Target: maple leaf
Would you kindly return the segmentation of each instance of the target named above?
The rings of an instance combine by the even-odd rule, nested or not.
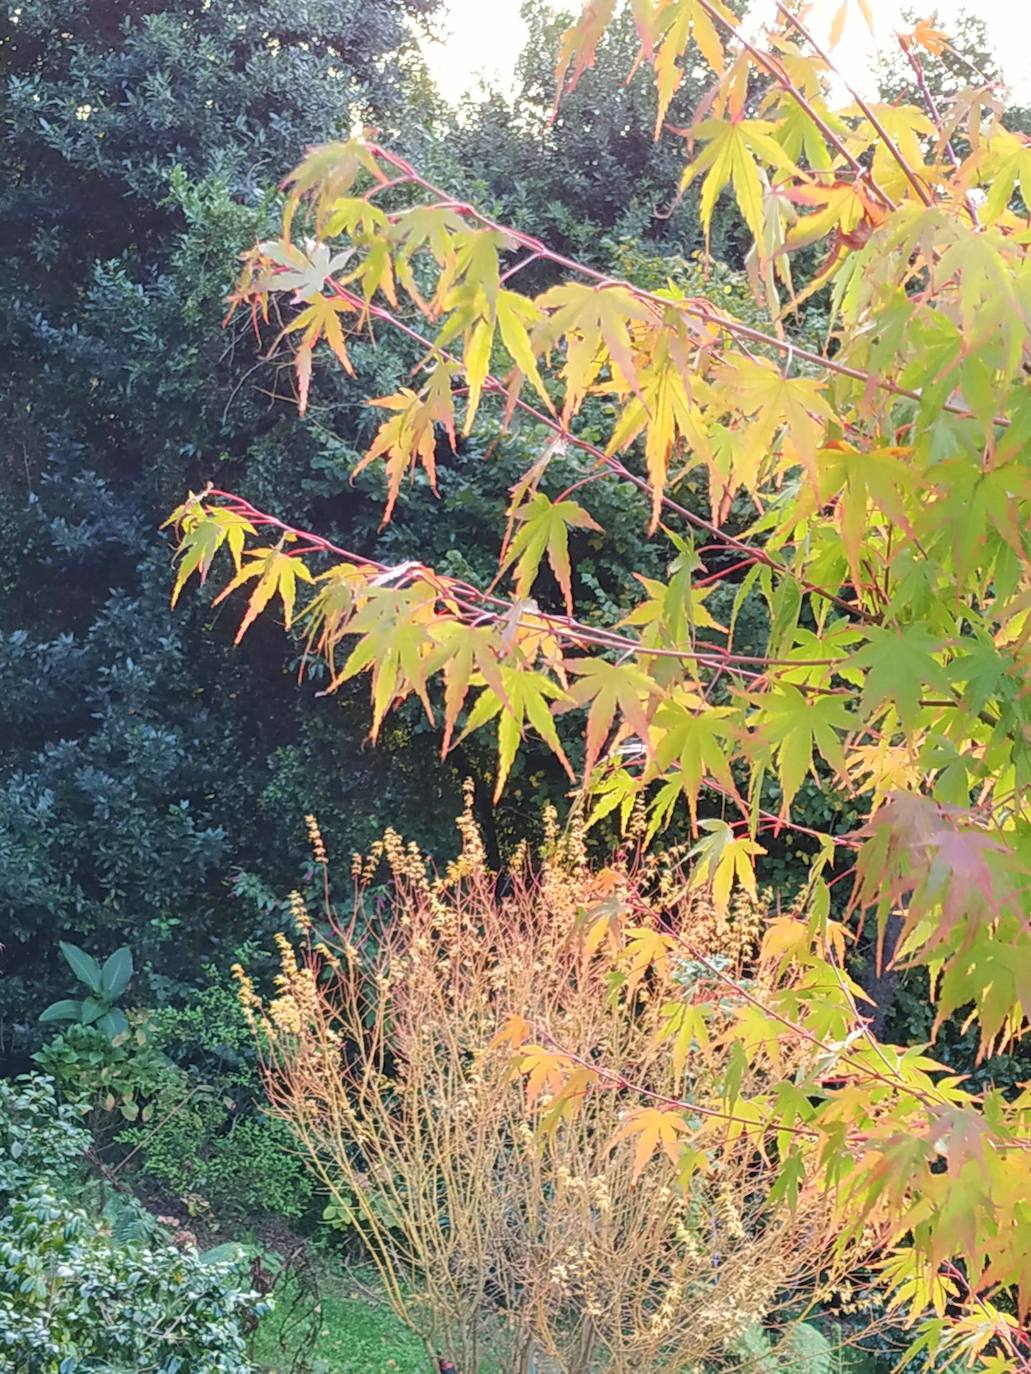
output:
[[[549,410],[553,410],[551,399],[541,377],[528,330],[541,322],[541,311],[536,303],[513,291],[500,289],[497,295],[496,312],[498,328],[503,342],[521,374],[529,379]]]
[[[454,370],[442,361],[437,364],[421,394],[404,387],[393,395],[372,400],[369,404],[396,412],[379,429],[371,447],[354,468],[355,476],[379,457],[384,457],[388,481],[388,491],[382,523],[389,523],[405,474],[421,460],[432,489],[436,492],[436,465],[437,425],[443,429],[453,450],[456,444],[451,386]]]
[[[601,532],[601,528],[579,504],[570,500],[553,502],[543,493],[537,492],[515,512],[515,517],[522,523],[502,561],[501,572],[515,565],[516,596],[521,599],[527,596],[537,576],[542,558],[547,554],[548,562],[562,591],[567,610],[572,615],[571,571],[568,548],[568,532],[571,528]]]
[[[199,582],[203,585],[217,552],[225,545],[229,549],[235,568],[239,573],[246,534],[255,535],[257,531],[249,521],[224,507],[205,507],[194,501],[186,503],[165,522],[162,528],[174,523],[179,524],[183,534],[176,550],[177,572],[171,598],[171,606],[175,606],[185,584],[193,573],[197,572]]]
[[[663,1008],[663,1019],[656,1037],[657,1041],[672,1040],[671,1061],[676,1081],[682,1077],[691,1051],[694,1047],[704,1050],[709,1046],[710,1042],[705,1009],[703,1005],[680,1002],[673,1002]]]
[[[304,608],[299,620],[309,628],[303,658],[310,656],[313,644],[329,666],[332,674],[336,675],[336,649],[349,627],[358,598],[372,577],[372,570],[348,563],[340,563],[315,579],[318,590]]]
[[[254,291],[291,291],[300,299],[314,302],[322,294],[326,280],[349,262],[353,255],[351,248],[334,255],[325,243],[312,243],[307,253],[291,243],[280,240],[273,240],[258,244],[258,255],[272,264],[272,270],[251,283]]]
[[[693,643],[695,630],[711,629],[727,633],[727,627],[715,620],[705,603],[715,590],[714,584],[707,587],[692,585],[692,574],[701,565],[694,556],[675,560],[670,579],[666,583],[635,573],[635,577],[648,594],[647,599],[636,606],[621,620],[621,625],[647,627],[644,642],[650,647]]]
[[[755,417],[751,424],[738,436],[735,476],[749,491],[755,491],[759,469],[764,457],[773,449],[775,437],[782,428],[791,441],[791,449],[804,466],[812,481],[814,488],[818,487],[817,455],[827,424],[833,420],[833,412],[822,392],[822,382],[812,378],[787,378],[767,360],[733,357],[720,364],[716,374],[733,400],[733,406],[744,415]]]
[[[381,185],[388,179],[369,146],[360,137],[347,140],[318,145],[312,148],[284,184],[290,191],[284,210],[283,225],[283,240],[289,239],[294,214],[301,198],[316,191],[317,213],[320,221],[328,209],[339,199],[348,195],[363,170]]]
[[[658,1149],[663,1150],[674,1166],[678,1166],[681,1147],[681,1136],[690,1130],[681,1114],[652,1107],[647,1107],[634,1110],[615,1133],[610,1143],[610,1149],[622,1141],[636,1136],[636,1143],[630,1183],[636,1183]]]
[[[949,684],[945,671],[934,655],[942,650],[941,639],[916,625],[908,625],[902,631],[872,626],[865,628],[866,645],[853,653],[847,661],[850,666],[866,668],[860,704],[860,712],[871,713],[888,700],[895,703],[903,726],[911,730],[915,727],[920,708],[920,699],[925,687],[930,686],[948,694]]]
[[[545,1088],[553,1097],[561,1091],[571,1065],[567,1057],[539,1044],[524,1045],[521,1057],[518,1061],[515,1072],[526,1076],[526,1104],[531,1108]]]
[[[773,745],[777,759],[777,774],[782,792],[782,816],[787,817],[791,804],[805,776],[814,772],[813,755],[814,742],[822,757],[841,775],[846,771],[845,759],[837,730],[847,731],[854,723],[842,698],[831,694],[807,698],[796,687],[783,683],[762,698],[762,706],[751,721],[762,737]]]
[[[705,173],[700,200],[700,214],[705,234],[707,252],[709,248],[712,216],[719,194],[728,184],[732,185],[744,219],[756,242],[762,238],[762,211],[763,189],[757,161],[760,157],[772,167],[789,174],[798,172],[773,135],[777,125],[763,119],[740,119],[729,121],[710,119],[693,126],[689,133],[692,140],[706,140],[706,147],[686,169],[681,179],[680,188],[685,191],[699,174]]]
[[[666,26],[653,59],[658,100],[654,136],[658,141],[665,117],[673,98],[683,79],[683,69],[677,61],[685,54],[692,35],[699,50],[717,77],[722,74],[725,63],[724,52],[717,28],[705,7],[697,0],[684,0],[674,7],[664,7],[657,18],[666,20]],[[655,36],[649,32],[649,46],[654,46]],[[724,17],[730,17],[718,6]],[[665,17],[672,13],[672,21]],[[644,26],[639,23],[639,33]]]
[[[589,778],[618,710],[625,724],[644,742],[648,741],[649,717],[652,703],[658,692],[657,684],[633,663],[612,664],[602,659],[579,658],[565,660],[566,668],[579,679],[567,689],[571,703],[581,707],[590,703],[587,725],[584,776]]]
[[[853,234],[865,221],[875,226],[883,217],[883,207],[873,199],[860,181],[843,182],[803,183],[786,188],[783,193],[792,203],[804,207],[813,207],[813,212],[798,219],[787,235],[786,244],[789,250],[796,250],[823,239],[834,229],[845,238]]]
[[[682,692],[660,704],[653,715],[651,738],[657,769],[664,772],[674,761],[680,765],[676,787],[682,790],[688,801],[693,831],[697,821],[697,798],[705,776],[711,776],[736,797],[737,789],[730,769],[727,742],[732,738],[737,712],[731,707],[705,707],[701,699],[693,694]]]
[[[512,1013],[506,1020],[491,1041],[491,1047],[498,1047],[506,1044],[511,1046],[513,1050],[518,1050],[529,1039],[532,1029],[523,1016],[518,1013]]]
[[[986,147],[981,175],[991,180],[983,208],[983,217],[986,223],[994,224],[1008,207],[1016,187],[1019,186],[1022,200],[1026,206],[1031,206],[1031,142],[1020,135],[999,128],[992,136]]]
[[[585,913],[586,919],[591,922],[584,937],[584,949],[587,956],[592,957],[606,940],[613,951],[621,951],[624,941],[623,919],[629,910],[625,895],[614,894],[599,901],[594,901]]]
[[[267,549],[251,552],[247,562],[213,602],[216,606],[239,587],[252,579],[255,583],[244,615],[233,642],[238,644],[251,624],[277,594],[282,602],[285,625],[288,629],[292,621],[297,579],[311,584],[314,580],[313,575],[302,561],[283,552],[281,544]]]
[[[714,902],[720,912],[725,913],[729,906],[729,897],[735,878],[753,898],[758,898],[752,857],[767,853],[764,848],[751,839],[736,837],[731,827],[721,819],[702,820],[699,827],[709,833],[692,848],[689,856],[698,860],[692,879],[692,885],[711,884]]]
[[[500,700],[506,700],[500,665],[502,647],[498,630],[492,626],[471,626],[455,621],[446,621],[433,626],[433,637],[444,646],[446,655],[443,665],[445,685],[445,718],[440,757],[445,757],[449,751],[453,732],[474,675],[486,683]]]
[[[435,620],[438,592],[430,583],[420,578],[410,586],[400,588],[387,585],[368,585],[364,603],[347,625],[347,632],[358,637],[358,641],[342,667],[324,691],[328,695],[363,671],[370,671],[373,713],[370,737],[376,739],[384,717],[397,696],[413,691],[417,694],[430,721],[435,719],[426,688],[427,676],[446,658],[446,648],[435,641],[430,631]]]
[[[904,37],[909,41],[914,42],[923,47],[934,56],[940,56],[944,52],[952,48],[947,34],[935,28],[930,20],[923,19],[916,22],[912,31]]]
[[[808,962],[812,948],[812,937],[806,922],[789,916],[779,916],[773,918],[766,927],[761,944],[760,957],[762,961],[770,960],[776,963]]]
[[[627,288],[620,286],[600,286],[572,282],[554,287],[537,297],[536,303],[545,316],[534,332],[532,343],[535,353],[546,353],[564,338],[567,351],[561,372],[565,382],[565,400],[562,415],[564,425],[578,409],[581,402],[607,361],[635,389],[639,386],[629,326],[632,321],[645,322],[653,318],[644,304]]]
[[[676,943],[673,937],[647,927],[634,927],[626,930],[627,942],[619,963],[627,965],[626,986],[628,994],[632,994],[648,971],[654,967],[661,975],[667,971],[669,954],[675,947]]]
[[[324,337],[348,374],[353,375],[354,370],[347,352],[340,317],[342,313],[353,313],[355,308],[348,300],[335,296],[325,296],[320,294],[286,326],[283,334],[304,331],[295,356],[295,363],[299,385],[299,413],[304,414],[307,405],[313,350],[319,339]]]
[[[586,0],[579,19],[563,33],[560,43],[555,76],[556,85],[555,104],[556,112],[562,94],[572,91],[585,71],[593,66],[597,46],[612,20],[616,6],[616,0]]]
[[[600,1081],[598,1074],[585,1066],[578,1065],[572,1068],[561,1087],[551,1098],[541,1116],[540,1127],[545,1134],[554,1132],[562,1121],[572,1119],[583,1104],[589,1089],[597,1086]]]
[[[901,459],[909,452],[901,447],[860,452],[843,444],[820,452],[820,476],[821,494],[838,489],[837,515],[855,589],[859,591],[866,581],[861,568],[860,553],[864,537],[869,531],[869,511],[871,506],[881,511],[887,519],[912,538],[914,533],[905,502],[917,482],[917,473]]]
[[[924,148],[921,139],[934,139],[937,133],[936,126],[923,110],[913,105],[882,103],[868,104],[867,109],[876,116],[881,129],[887,134],[909,169],[918,177],[929,172],[924,163]],[[912,194],[912,187],[909,177],[879,131],[867,123],[869,141],[873,147],[872,173],[875,183],[894,198]],[[859,114],[863,112],[854,106],[843,114]]]
[[[470,711],[459,742],[495,717],[499,716],[498,731],[499,757],[494,797],[495,801],[500,797],[518,749],[526,723],[530,723],[560,761],[571,780],[576,779],[561,744],[548,705],[549,701],[565,701],[566,695],[562,689],[540,672],[502,666],[501,679],[504,695],[489,687],[484,688]]]
[[[711,457],[711,444],[700,403],[711,395],[710,388],[693,374],[694,369],[682,340],[670,338],[666,330],[652,341],[641,340],[642,351],[651,356],[646,367],[638,370],[632,385],[629,380],[617,390],[634,392],[626,402],[611,435],[606,451],[611,455],[628,448],[641,433],[645,432],[645,457],[652,494],[652,517],[650,532],[657,528],[671,455],[683,442],[705,460]]]
[[[640,783],[624,768],[618,767],[591,781],[590,793],[598,799],[588,819],[586,829],[590,829],[601,820],[615,811],[619,810],[620,833],[624,833],[640,791]]]

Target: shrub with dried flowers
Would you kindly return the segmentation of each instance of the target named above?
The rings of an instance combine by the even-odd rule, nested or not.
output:
[[[767,974],[756,954],[762,907],[745,892],[728,911],[691,890],[671,857],[620,858],[601,870],[588,863],[579,834],[550,834],[539,864],[521,852],[502,875],[489,871],[470,809],[460,819],[462,854],[439,876],[418,851],[390,832],[369,859],[356,858],[354,904],[346,924],[326,910],[338,936],[335,950],[315,944],[306,914],[299,921],[299,948],[281,936],[277,995],[263,1002],[240,970],[245,1005],[261,1035],[270,1101],[297,1134],[329,1196],[350,1212],[397,1314],[425,1339],[429,1357],[450,1359],[463,1374],[498,1366],[507,1374],[524,1374],[549,1362],[570,1374],[686,1369],[735,1346],[744,1332],[789,1306],[793,1312],[829,1282],[828,1204],[818,1190],[802,1190],[789,1207],[764,1205],[775,1171],[748,1132],[726,1120],[727,1079],[736,1076],[755,1095],[771,1069],[759,1052],[748,1063],[722,1032],[740,1013],[740,998],[725,996],[718,969],[758,987]],[[382,861],[390,870],[393,898],[387,909],[369,910],[362,894]],[[696,1135],[714,1117],[724,1129],[719,1150],[702,1145]],[[687,937],[700,963],[676,957],[670,932]],[[791,1047],[783,1046],[776,1075],[790,1071]],[[693,1103],[693,1112],[666,1110],[673,1101]]]

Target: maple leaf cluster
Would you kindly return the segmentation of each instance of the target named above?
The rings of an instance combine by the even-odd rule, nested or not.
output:
[[[360,139],[314,149],[288,181],[282,237],[251,250],[232,304],[265,328],[273,300],[295,349],[298,403],[310,403],[313,358],[323,342],[349,368],[348,339],[384,324],[422,350],[410,386],[373,402],[388,414],[361,465],[384,463],[388,520],[405,476],[420,466],[434,487],[438,460],[492,406],[496,423],[539,441],[537,457],[514,488],[495,583],[479,588],[414,562],[387,568],[213,489],[190,497],[172,517],[180,536],[176,596],[193,573],[203,581],[223,547],[236,567],[228,591],[253,583],[239,635],[277,598],[289,627],[300,583],[311,591],[296,617],[309,652],[326,658],[330,692],[362,674],[370,678],[373,738],[397,704],[414,696],[449,748],[481,728],[497,733],[499,796],[528,731],[543,739],[577,787],[590,826],[609,816],[654,838],[683,803],[694,833],[693,874],[724,912],[738,890],[754,894],[764,835],[796,827],[814,844],[800,928],[770,930],[825,1004],[811,1033],[851,1065],[838,1087],[814,1089],[826,1131],[838,1123],[820,1164],[858,1216],[865,1198],[890,1197],[904,1216],[882,1275],[893,1300],[933,1314],[929,1348],[1013,1362],[1021,1344],[1000,1312],[1026,1313],[1031,1189],[1025,1099],[980,1101],[937,1082],[918,1052],[889,1052],[844,1013],[839,994],[850,989],[832,938],[831,885],[852,874],[852,932],[868,912],[882,931],[901,913],[897,963],[929,967],[940,1019],[968,1007],[985,1053],[1025,1034],[1031,1017],[1031,695],[1031,466],[1028,461],[1031,265],[1027,219],[1031,143],[1007,129],[992,93],[971,89],[947,112],[865,102],[830,108],[831,61],[787,6],[762,44],[741,33],[719,0],[634,0],[642,62],[656,71],[659,132],[685,139],[684,190],[697,181],[706,233],[719,197],[732,194],[753,244],[749,275],[769,318],[765,330],[739,321],[708,299],[609,278],[452,198],[390,150]],[[605,533],[591,508],[591,484],[604,478],[648,493],[652,535],[670,540],[668,579],[640,579],[641,596],[619,623],[601,625],[576,618],[574,548]],[[768,1101],[739,1105],[740,1128],[758,1143],[773,1131],[786,1160],[775,1197],[789,1199],[807,1159],[788,1140],[810,1129],[802,1099],[783,1087],[796,1112],[786,1125]],[[866,819],[851,835],[820,833],[800,824],[796,799],[807,777],[841,790]],[[558,74],[558,98],[586,71],[617,7],[592,0],[564,40]],[[623,1129],[645,1157],[690,1149],[678,1112],[645,1104]],[[664,116],[688,59],[712,67],[712,92],[691,129],[665,131]],[[700,540],[735,559],[726,625],[705,606],[716,582],[698,550]],[[762,654],[739,652],[734,623],[749,598],[765,604],[770,628]],[[826,347],[814,352],[794,337],[797,308],[817,295],[829,313]],[[757,1011],[742,1054],[778,1037],[778,1015],[798,1022],[797,982],[779,1015]],[[526,264],[546,262],[564,279],[533,296],[515,289]],[[579,455],[582,479],[554,493],[548,465],[556,451]],[[543,1052],[526,1068],[536,1096],[558,1093],[555,1061]],[[807,284],[796,289],[791,257],[820,244],[826,254]],[[912,62],[946,42],[926,23],[903,40]],[[580,418],[600,398],[611,420],[607,437],[586,438]],[[534,599],[545,565],[560,589],[558,607]],[[583,764],[571,761],[569,720],[584,720]],[[691,475],[703,477],[708,509],[683,494]],[[640,954],[642,974],[657,964],[653,932]],[[946,1321],[944,1293],[972,1325]],[[882,1079],[893,1085],[889,1107],[875,1097]]]

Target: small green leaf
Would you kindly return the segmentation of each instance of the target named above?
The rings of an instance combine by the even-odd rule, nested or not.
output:
[[[82,1003],[81,1018],[82,1024],[89,1025],[97,1022],[109,1012],[109,1006],[106,1001],[87,996]]]
[[[114,1008],[104,1013],[96,1022],[97,1028],[104,1034],[113,1040],[127,1032],[129,1027],[126,1016],[120,1009]]]

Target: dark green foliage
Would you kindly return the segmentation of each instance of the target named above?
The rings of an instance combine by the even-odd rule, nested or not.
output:
[[[156,528],[186,482],[262,469],[262,447],[293,458],[289,490],[320,450],[320,436],[299,424],[289,398],[270,401],[278,366],[263,366],[246,323],[222,337],[219,324],[238,253],[264,225],[276,182],[309,142],[349,129],[354,118],[395,119],[416,64],[406,20],[431,13],[435,0],[204,5],[175,0],[153,5],[32,0],[0,16],[0,211],[6,231],[0,278],[12,305],[0,327],[6,370],[3,410],[9,460],[0,473],[0,688],[0,916],[5,1017],[26,1028],[64,988],[54,953],[58,936],[95,951],[131,942],[144,986],[159,967],[166,994],[193,981],[198,966],[243,932],[253,913],[226,900],[233,868],[269,858],[274,876],[291,881],[303,853],[299,797],[266,838],[254,825],[254,798],[273,777],[265,762],[299,737],[298,702],[286,673],[268,672],[269,688],[257,702],[242,697],[239,660],[226,654],[224,625],[199,606],[173,617],[168,607],[167,550]],[[247,654],[282,656],[273,636],[255,636]]]
[[[253,1034],[244,1019],[236,992],[223,981],[210,981],[179,1008],[165,1007],[153,1013],[146,1024],[149,1041],[176,1076],[176,1094],[163,1093],[147,1123],[127,1128],[118,1135],[116,1148],[123,1159],[132,1150],[132,1177],[178,1197],[190,1196],[222,1218],[275,1216],[299,1222],[311,1209],[315,1190],[287,1127],[266,1113]]]

